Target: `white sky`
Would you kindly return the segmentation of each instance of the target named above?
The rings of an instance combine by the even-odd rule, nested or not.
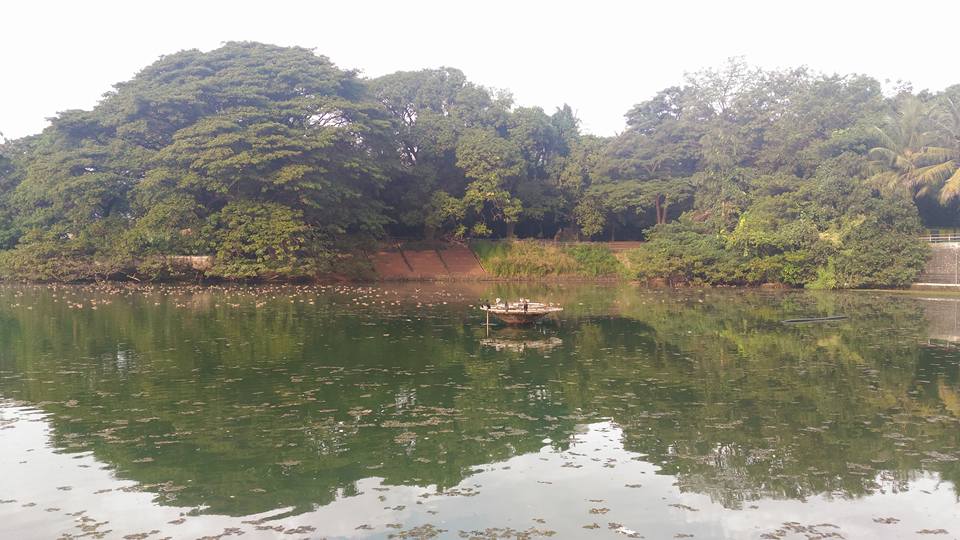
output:
[[[806,65],[823,72],[864,73],[882,80],[912,80],[916,89],[938,90],[960,81],[957,60],[956,21],[960,20],[960,1],[745,0],[565,1],[366,1],[211,0],[97,1],[6,0],[0,7],[0,130],[8,139],[39,132],[46,124],[45,118],[68,108],[91,108],[115,82],[126,80],[161,55],[192,48],[211,50],[225,41],[250,40],[314,48],[342,67],[359,69],[368,76],[429,67],[450,66],[460,68],[477,84],[510,90],[519,105],[539,105],[549,112],[566,101],[571,104],[588,132],[610,136],[624,127],[623,115],[631,105],[651,97],[660,89],[682,82],[683,73],[722,64],[730,56],[744,55],[748,62],[770,68]]]

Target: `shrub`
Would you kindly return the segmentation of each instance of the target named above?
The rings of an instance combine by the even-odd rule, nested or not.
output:
[[[688,221],[681,221],[668,224],[658,225],[651,230],[648,236],[649,241],[640,247],[627,253],[631,272],[635,278],[645,280],[661,278],[673,284],[688,283],[742,283],[746,281],[742,264],[738,257],[726,249],[724,240],[707,225]]]
[[[576,273],[580,275],[593,277],[623,275],[625,271],[624,267],[608,247],[601,245],[580,244],[567,247],[564,251],[576,261],[578,267]]]
[[[0,252],[0,277],[16,280],[74,282],[106,279],[124,271],[131,271],[133,263],[125,254],[116,248],[115,236],[110,234],[110,230],[118,230],[116,224],[94,224],[81,235],[75,236],[62,230],[52,231],[32,230],[25,234],[14,249]]]
[[[831,259],[826,266],[818,267],[816,278],[806,284],[806,288],[821,290],[830,290],[838,288],[835,264]]]
[[[869,221],[850,232],[845,239],[843,248],[838,254],[835,261],[837,283],[840,288],[882,288],[907,286],[914,281],[923,269],[929,250],[916,236],[872,227]]]
[[[916,209],[909,200],[875,196],[864,200],[860,209],[863,213],[850,220],[851,224],[843,228],[841,246],[835,258],[835,265],[837,284],[841,288],[900,287],[911,284],[923,269],[930,248],[918,238],[922,228]]]

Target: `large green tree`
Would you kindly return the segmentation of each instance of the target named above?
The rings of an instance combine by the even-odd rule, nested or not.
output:
[[[29,257],[31,242],[43,242],[47,249],[76,259],[78,248],[90,256],[110,252],[116,264],[90,268],[91,277],[137,264],[135,260],[150,253],[220,253],[225,236],[217,229],[234,222],[220,213],[232,204],[286,207],[303,225],[304,241],[323,241],[344,233],[379,233],[388,219],[378,194],[393,158],[389,119],[379,104],[368,96],[364,83],[351,71],[345,71],[307,49],[278,47],[254,43],[231,43],[209,53],[186,51],[162,58],[128,82],[117,85],[93,111],[73,111],[59,115],[36,143],[35,157],[26,165],[26,175],[10,198],[19,210],[20,227],[34,232],[14,249]],[[246,257],[253,267],[278,255],[267,252]],[[224,272],[224,277],[248,277],[249,271]]]
[[[398,160],[384,194],[384,199],[401,233],[412,231],[432,238],[439,232],[448,232],[465,226],[466,211],[457,203],[463,196],[469,181],[464,170],[458,165],[457,148],[463,135],[471,129],[502,129],[509,112],[510,101],[504,96],[495,96],[488,90],[469,82],[461,71],[450,67],[412,72],[399,72],[374,79],[370,82],[371,92],[389,114],[394,137],[393,144]]]

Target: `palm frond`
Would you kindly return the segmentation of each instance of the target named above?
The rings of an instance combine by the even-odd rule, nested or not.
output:
[[[873,187],[886,191],[893,191],[903,184],[901,175],[889,170],[876,173],[867,179],[867,184]]]
[[[881,161],[892,165],[897,155],[897,153],[889,148],[885,147],[877,147],[869,149],[867,156],[870,160]]]
[[[878,137],[880,141],[881,146],[888,149],[895,151],[901,147],[889,133],[883,129],[877,126],[874,126],[874,132]]]
[[[939,133],[948,135],[955,141],[960,141],[960,108],[956,102],[948,96],[944,96],[937,107],[938,114],[934,115],[934,122],[939,129]]]
[[[957,164],[953,160],[920,168],[914,171],[910,175],[910,180],[913,185],[939,185],[952,176],[957,170]]]
[[[893,158],[892,166],[896,169],[902,171],[913,171],[916,167],[913,161],[912,156],[906,155],[898,154]]]
[[[953,148],[928,146],[923,148],[917,155],[914,161],[917,163],[928,164],[933,164],[942,163],[949,160],[954,160],[960,158],[960,151]]]
[[[960,195],[960,168],[958,168],[948,180],[944,184],[940,192],[940,196],[939,197],[941,205],[945,205],[951,202]]]

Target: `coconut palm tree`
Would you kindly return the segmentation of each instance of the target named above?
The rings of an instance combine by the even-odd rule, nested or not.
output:
[[[895,117],[885,128],[875,127],[880,144],[868,152],[876,171],[870,180],[881,187],[890,190],[906,190],[915,198],[937,193],[941,205],[947,204],[960,195],[960,121],[960,113],[954,101],[946,97],[939,103],[932,105],[912,96],[902,101]],[[927,129],[933,122],[938,129]]]
[[[955,99],[949,96],[944,96],[941,105],[937,123],[940,129],[945,135],[947,143],[943,157],[952,163],[953,170],[944,182],[940,192],[940,201],[942,205],[960,197],[960,103]]]

